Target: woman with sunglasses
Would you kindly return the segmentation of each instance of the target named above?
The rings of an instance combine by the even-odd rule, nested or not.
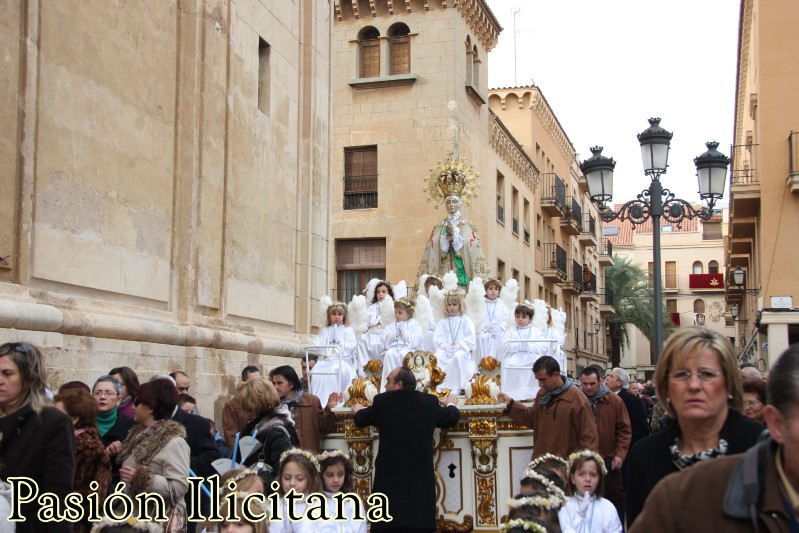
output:
[[[47,397],[45,390],[47,379],[42,353],[30,343],[7,343],[0,346],[0,458],[0,479],[7,482],[9,477],[29,477],[38,485],[39,494],[51,491],[62,503],[68,493],[72,492],[75,474],[75,444],[72,421],[68,416],[54,407]],[[66,521],[42,522],[37,515],[41,505],[35,500],[21,506],[21,513],[25,518],[25,522],[16,522],[16,532],[71,532],[72,524]]]
[[[628,473],[625,485],[627,524],[632,525],[657,482],[671,473],[685,469],[698,462],[721,456],[742,453],[755,444],[764,427],[744,417],[742,413],[744,401],[737,363],[731,343],[722,334],[703,327],[693,327],[679,330],[669,337],[655,372],[657,394],[667,413],[676,422],[659,432],[643,439],[634,446],[628,456]]]

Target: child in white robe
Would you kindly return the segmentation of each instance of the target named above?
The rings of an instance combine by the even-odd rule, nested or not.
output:
[[[386,281],[380,281],[375,285],[374,292],[371,304],[367,309],[367,330],[362,337],[357,347],[358,355],[357,367],[361,368],[372,359],[380,359],[383,351],[382,339],[383,327],[381,315],[381,302],[388,296],[394,299],[394,294],[393,289],[390,283]]]
[[[353,329],[346,325],[347,307],[341,302],[332,302],[327,309],[327,326],[322,329],[315,340],[315,346],[333,345],[337,348],[317,348],[319,358],[317,362],[309,372],[310,380],[309,392],[319,398],[328,398],[331,393],[344,393],[358,375],[355,370],[356,360],[356,337]],[[338,355],[341,352],[341,380],[338,379],[339,363]]]
[[[382,376],[380,392],[386,392],[385,386],[389,373],[393,370],[402,366],[404,358],[407,353],[422,349],[424,333],[418,323],[413,319],[414,303],[407,298],[401,298],[394,302],[395,316],[395,321],[385,328],[382,337],[384,350]]]
[[[589,450],[584,450],[570,454],[569,461],[570,465],[569,474],[570,478],[569,495],[566,500],[566,505],[559,510],[558,516],[562,531],[573,531],[577,533],[622,533],[622,526],[616,508],[612,503],[602,497],[604,488],[604,478],[607,472],[603,458],[596,452]]]
[[[551,307],[547,306],[548,317],[547,322],[547,326],[543,333],[543,338],[554,342],[546,344],[548,352],[546,354],[554,358],[560,366],[562,375],[567,376],[567,360],[565,350],[566,335],[557,328],[553,316],[553,311]]]
[[[467,382],[472,378],[476,371],[476,367],[471,354],[476,345],[476,337],[474,325],[471,319],[463,314],[461,296],[455,291],[446,293],[444,301],[446,317],[438,322],[434,336],[435,352],[438,366],[446,375],[439,388],[447,388],[456,394],[462,394]]]
[[[325,451],[317,456],[321,469],[321,476],[323,488],[327,503],[327,510],[330,520],[316,523],[316,532],[321,533],[366,533],[367,529],[366,515],[363,504],[355,491],[354,474],[354,467],[348,455],[340,450]],[[346,495],[339,504],[335,496],[342,493]],[[341,520],[336,520],[339,510],[343,511]]]
[[[435,346],[433,340],[437,324],[437,320],[433,320],[433,317],[429,317],[429,321],[427,330],[424,334],[424,337],[422,345],[422,350],[433,352],[435,351]],[[429,290],[431,286],[436,286],[439,290],[443,289],[443,282],[438,276],[430,275],[425,280],[423,285],[424,289],[424,293],[429,300],[430,296]]]
[[[503,338],[503,347],[501,360],[502,370],[502,391],[512,397],[521,400],[527,400],[534,399],[539,389],[538,383],[531,369],[536,360],[547,353],[545,343],[531,342],[517,342],[527,340],[534,341],[542,338],[540,332],[532,326],[534,311],[531,305],[525,303],[517,306],[514,312],[516,326],[508,329]],[[510,368],[512,367],[530,367],[528,368]]]
[[[477,337],[476,361],[477,363],[486,357],[492,357],[500,361],[503,338],[511,312],[499,298],[502,285],[498,279],[492,278],[485,281],[484,286],[486,295],[485,300],[485,320]]]

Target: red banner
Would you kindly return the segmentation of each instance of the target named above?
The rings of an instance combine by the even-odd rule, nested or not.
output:
[[[716,273],[714,274],[693,274],[689,275],[689,289],[713,289],[724,290],[724,274],[720,273]]]

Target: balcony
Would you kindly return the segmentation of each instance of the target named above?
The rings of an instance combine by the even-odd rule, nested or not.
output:
[[[566,189],[565,182],[558,176],[554,173],[546,173],[541,175],[542,190],[541,205],[542,212],[554,217],[559,217],[563,216],[566,210]]]
[[[615,314],[614,301],[614,295],[612,290],[605,288],[605,292],[599,295],[599,310],[600,314],[604,315]]]
[[[560,226],[563,232],[571,236],[579,235],[582,231],[582,213],[580,204],[574,198],[570,198],[570,206],[563,215],[560,220]]]
[[[597,293],[597,278],[595,274],[591,272],[585,267],[583,270],[583,291],[580,295],[581,302],[599,302],[599,297]]]
[[[720,273],[714,274],[689,274],[689,289],[693,292],[702,292],[706,293],[715,292],[723,292],[725,288],[724,278],[724,274]]]
[[[555,243],[543,243],[543,255],[545,263],[542,272],[544,279],[550,281],[557,283],[567,280],[567,256],[565,250]]]
[[[730,189],[731,211],[734,215],[731,220],[735,218],[741,219],[758,216],[760,209],[760,199],[759,160],[759,145],[755,144],[735,145],[731,147],[731,172]]]
[[[613,253],[612,248],[612,242],[608,239],[599,239],[597,252],[598,254],[598,259],[600,266],[613,266],[614,262],[612,258]]]
[[[793,194],[799,192],[799,132],[790,131],[791,132],[788,138],[789,143],[789,167],[788,184]]]
[[[579,295],[583,289],[582,278],[583,280],[583,267],[577,261],[573,260],[571,262],[571,268],[569,273],[567,279],[557,284],[562,288],[564,296],[571,295]]]
[[[596,232],[597,228],[596,219],[589,213],[583,214],[582,230],[579,236],[580,243],[586,246],[597,246],[597,239]]]

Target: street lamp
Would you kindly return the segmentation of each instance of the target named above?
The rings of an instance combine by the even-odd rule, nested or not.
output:
[[[757,295],[761,288],[753,289],[749,289],[745,288],[745,284],[746,272],[740,266],[736,266],[736,267],[732,273],[733,280],[733,284],[738,287],[737,289],[751,295]]]
[[[730,313],[733,319],[737,319],[739,315],[739,307],[737,304],[733,304],[730,308]]]
[[[638,194],[636,199],[623,204],[617,213],[608,204],[612,199],[612,185],[615,160],[601,155],[602,146],[591,147],[592,156],[579,166],[585,176],[591,199],[598,206],[601,218],[606,222],[616,219],[629,220],[635,225],[639,225],[653,218],[653,267],[655,338],[655,365],[659,359],[663,344],[661,258],[660,234],[661,230],[661,216],[668,222],[677,224],[686,219],[700,218],[705,221],[712,217],[715,202],[722,198],[729,158],[717,151],[718,143],[706,142],[707,151],[693,160],[697,170],[700,198],[708,203],[698,211],[688,202],[678,198],[661,184],[660,177],[665,174],[668,166],[668,155],[672,134],[660,126],[660,118],[650,118],[650,127],[638,135],[645,173],[651,180],[649,187]]]
[[[595,319],[595,322],[593,326],[595,331],[595,334],[598,335],[601,328],[601,326],[598,320],[599,319]]]

